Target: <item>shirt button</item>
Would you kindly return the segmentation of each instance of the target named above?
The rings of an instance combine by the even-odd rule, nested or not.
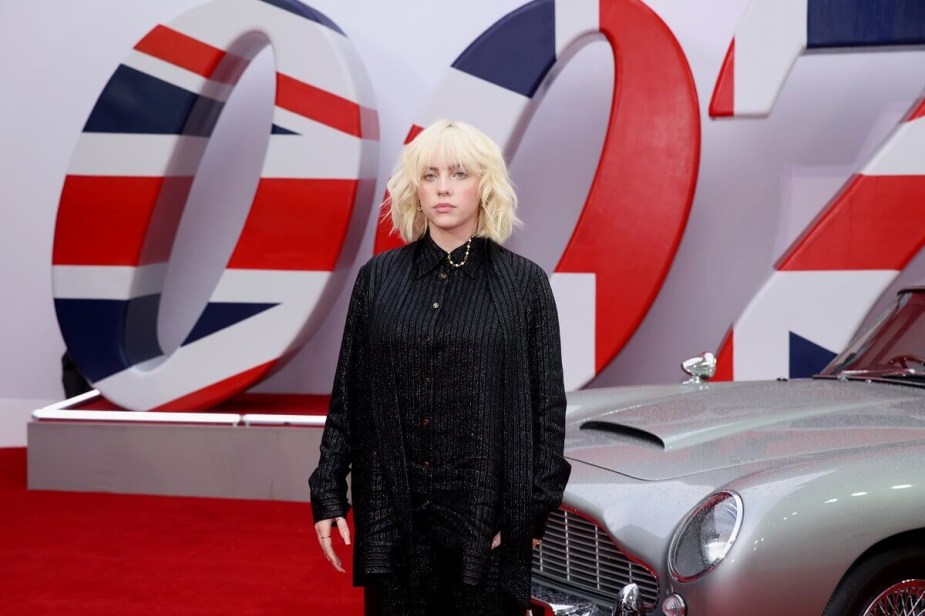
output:
[[[433,310],[434,309],[438,309],[440,305],[438,302],[434,302],[432,305]]]
[[[426,385],[431,383],[431,378],[429,377],[424,377],[424,384],[426,384]]]
[[[439,274],[439,278],[442,279],[447,279],[448,275],[446,272],[440,272]]]
[[[430,342],[432,338],[431,337],[430,335],[423,335],[421,339],[422,339],[423,342]]]
[[[431,467],[431,463],[428,461],[424,461],[422,464],[422,468],[425,470],[427,470]]]
[[[421,423],[424,428],[429,427],[430,423],[430,421],[428,418],[424,418]]]

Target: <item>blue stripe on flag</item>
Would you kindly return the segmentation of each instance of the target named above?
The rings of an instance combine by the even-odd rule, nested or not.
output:
[[[925,44],[925,2],[921,0],[809,0],[807,20],[807,44],[809,48],[860,46],[881,46]]]
[[[108,82],[92,111],[84,128],[84,132],[128,133],[141,134],[178,134],[202,136],[210,136],[224,105],[220,102],[194,93],[121,64]]]
[[[335,31],[344,36],[346,36],[344,32],[332,20],[322,13],[295,0],[260,0],[266,3],[277,7],[325,26]]]
[[[493,25],[463,51],[452,66],[457,69],[528,97],[532,97],[555,61],[555,5],[553,0],[536,0],[510,13]]]
[[[789,378],[807,378],[819,373],[837,354],[790,331],[789,338]]]
[[[274,123],[271,128],[271,134],[300,135],[297,132],[281,127]]]
[[[157,325],[161,294],[153,294],[131,299],[127,303],[126,321],[124,343],[126,355],[131,366],[159,356],[163,354],[157,338]]]
[[[251,317],[277,305],[273,303],[228,303],[212,302],[206,306],[192,330],[182,345],[186,345]]]
[[[152,295],[129,300],[55,299],[55,307],[59,324],[67,346],[84,376],[93,383],[124,369],[135,363],[156,357],[162,354],[156,339],[156,318],[160,295]],[[130,337],[125,334],[129,331],[133,332]]]

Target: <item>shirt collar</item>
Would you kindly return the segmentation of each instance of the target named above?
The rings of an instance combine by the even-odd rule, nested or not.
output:
[[[458,268],[453,268],[447,261],[447,253],[434,242],[429,233],[425,234],[418,242],[415,253],[415,277],[421,277],[429,273],[442,264],[447,266],[447,269],[459,269],[472,279],[477,275],[484,257],[486,239],[478,237],[474,237],[469,251],[469,255],[464,264]],[[466,254],[466,243],[464,243],[452,251],[451,256],[453,262],[458,263],[462,262]]]

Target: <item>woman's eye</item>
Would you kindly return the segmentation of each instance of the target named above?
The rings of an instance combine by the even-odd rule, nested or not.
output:
[[[464,179],[468,177],[468,173],[464,171],[458,171],[454,174],[456,178]]]

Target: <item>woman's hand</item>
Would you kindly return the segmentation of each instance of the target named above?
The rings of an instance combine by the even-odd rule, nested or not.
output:
[[[333,547],[333,543],[334,539],[332,535],[334,524],[336,522],[337,529],[342,539],[346,545],[350,545],[350,531],[345,518],[341,517],[336,518],[320,520],[315,525],[316,534],[320,545],[327,559],[338,572],[345,572],[341,560],[336,553]]]
[[[491,549],[497,548],[501,543],[501,534],[499,530],[492,539],[491,545]],[[541,540],[533,537],[532,542],[532,548],[536,548],[540,544]]]

